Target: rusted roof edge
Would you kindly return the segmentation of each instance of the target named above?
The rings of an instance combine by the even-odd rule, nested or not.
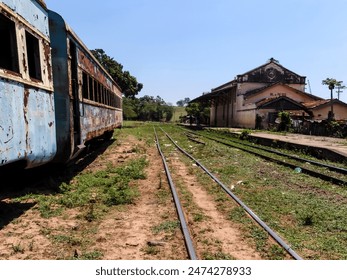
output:
[[[44,0],[35,0],[40,6],[47,10],[47,6]]]

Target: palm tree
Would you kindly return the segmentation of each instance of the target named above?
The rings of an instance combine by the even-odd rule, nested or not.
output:
[[[328,116],[329,121],[334,119],[333,106],[333,90],[335,87],[336,86],[341,86],[342,82],[343,81],[337,81],[336,79],[332,78],[326,78],[326,79],[322,81],[323,86],[324,85],[327,85],[331,92],[331,98],[330,102],[331,106],[331,110]]]

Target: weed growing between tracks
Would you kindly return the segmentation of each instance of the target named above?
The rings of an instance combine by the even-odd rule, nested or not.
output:
[[[169,142],[164,134],[161,131],[159,137],[162,149],[168,163],[173,180],[177,189],[184,212],[188,220],[189,228],[193,237],[196,250],[199,258],[211,260],[222,259],[226,260],[235,259],[261,259],[258,253],[240,238],[240,232],[228,222],[224,215],[218,211],[218,207],[211,196],[197,180],[197,176],[201,175],[197,166],[192,165],[192,163],[179,153],[173,144]],[[229,199],[224,195],[225,200]],[[164,128],[170,130],[170,128]]]

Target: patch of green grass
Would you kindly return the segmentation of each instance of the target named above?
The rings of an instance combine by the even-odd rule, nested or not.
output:
[[[103,256],[103,253],[99,251],[95,250],[94,251],[82,253],[83,254],[76,259],[80,260],[101,260]]]
[[[63,209],[63,208],[55,203],[55,197],[48,197],[40,195],[37,198],[37,207],[40,213],[43,218],[48,218],[60,215],[62,213]]]
[[[250,233],[252,237],[255,241],[257,250],[261,252],[263,252],[265,247],[266,247],[268,238],[268,233],[266,232],[261,228],[255,226],[251,228],[251,233]]]
[[[84,242],[80,237],[76,237],[69,235],[53,235],[51,237],[54,242],[63,243],[73,246],[79,246]]]
[[[157,246],[153,246],[147,245],[143,250],[146,254],[151,255],[157,255],[160,251],[160,250]]]
[[[174,106],[173,116],[172,117],[170,121],[173,122],[178,122],[180,121],[180,117],[188,115],[187,114],[187,113],[185,109],[185,107]]]
[[[248,221],[250,221],[246,214],[245,210],[243,208],[239,207],[234,207],[234,208],[230,210],[229,215],[229,219],[235,222],[244,223]]]
[[[12,249],[14,254],[20,253],[24,253],[24,250],[25,252],[23,245],[22,247],[21,243],[17,243],[19,244],[12,244]]]
[[[229,254],[224,253],[219,251],[220,252],[203,252],[202,256],[203,260],[234,260],[236,259]]]
[[[166,221],[158,225],[153,227],[152,230],[155,234],[157,234],[161,232],[172,233],[174,233],[180,226],[180,222],[178,221]]]
[[[73,181],[69,184],[64,182],[58,187],[58,193],[55,195],[31,194],[26,195],[17,199],[18,201],[29,200],[36,200],[36,207],[40,212],[42,217],[46,218],[61,215],[65,208],[72,208],[83,207],[87,209],[87,213],[85,214],[85,218],[90,221],[97,219],[105,209],[104,206],[120,205],[133,203],[136,198],[139,194],[137,187],[130,183],[146,178],[145,168],[148,164],[147,159],[144,157],[127,162],[125,165],[115,167],[109,163],[105,169],[95,172],[88,172],[82,173],[75,177]]]
[[[196,212],[194,213],[193,214],[193,221],[196,222],[200,222],[204,220],[205,218],[206,220],[206,216],[205,215],[201,213]]]
[[[165,189],[159,189],[155,194],[157,198],[159,203],[162,204],[166,204],[168,200],[172,198],[171,193],[169,190]]]

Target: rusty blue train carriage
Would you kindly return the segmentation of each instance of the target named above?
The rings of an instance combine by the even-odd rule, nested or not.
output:
[[[65,21],[58,13],[49,10],[49,23],[51,38],[53,75],[56,116],[57,144],[57,152],[53,162],[56,163],[64,163],[69,161],[78,155],[83,149],[88,141],[101,137],[109,138],[113,135],[114,129],[122,127],[122,95],[121,90],[109,74],[95,58],[85,45],[79,38]]]
[[[0,0],[0,34],[1,38],[0,51],[0,170],[4,167],[17,167],[27,169],[51,163],[66,164],[76,157],[89,141],[98,138],[109,138],[113,135],[114,129],[122,127],[122,96],[121,89],[59,14],[49,10],[43,0]]]
[[[0,50],[0,167],[6,165],[17,165],[23,168],[30,168],[50,162],[56,154],[56,135],[54,101],[49,26],[47,9],[43,1],[0,0],[0,35],[1,39]]]

